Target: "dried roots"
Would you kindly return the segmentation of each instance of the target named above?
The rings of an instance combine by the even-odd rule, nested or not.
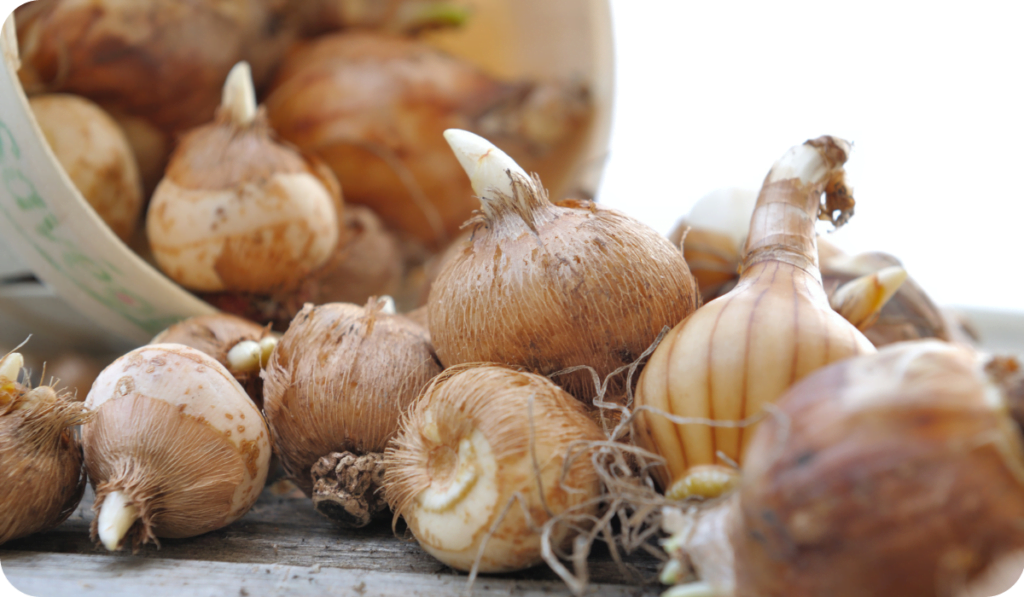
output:
[[[387,503],[378,489],[383,485],[384,473],[383,454],[371,453],[359,456],[349,452],[334,452],[320,458],[311,469],[313,484],[312,498],[316,511],[348,528],[358,528],[366,526],[375,516],[387,510]]]

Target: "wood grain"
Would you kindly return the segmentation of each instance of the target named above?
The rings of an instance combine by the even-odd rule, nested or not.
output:
[[[322,595],[327,587],[337,587],[342,594],[390,595],[449,595],[462,591],[468,578],[425,554],[414,540],[394,536],[389,520],[378,521],[361,530],[341,529],[315,511],[310,501],[287,483],[278,483],[267,488],[251,512],[229,527],[190,539],[163,540],[159,549],[150,544],[134,556],[124,552],[109,553],[89,540],[92,498],[91,490],[71,518],[56,529],[9,543],[0,548],[2,571],[16,588],[35,597],[105,594],[144,594],[148,597],[181,593],[184,582],[190,595]],[[634,578],[620,570],[605,547],[596,545],[589,561],[589,574],[597,595],[657,595],[664,588],[652,583],[642,588],[642,579],[654,580],[659,561],[647,554],[634,554],[625,560],[640,576]],[[476,583],[473,595],[500,595],[570,594],[559,578],[544,565],[527,571],[499,576],[482,576]],[[364,584],[363,594],[354,588]]]

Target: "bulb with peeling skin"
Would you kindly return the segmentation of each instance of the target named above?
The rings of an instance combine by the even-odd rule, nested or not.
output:
[[[992,594],[960,590],[1001,559],[1024,547],[1024,444],[1024,370],[1015,358],[984,356],[952,343],[927,340],[894,344],[874,354],[841,361],[812,374],[790,389],[778,402],[779,415],[765,420],[754,434],[728,536],[735,551],[735,594],[739,597],[894,597]]]
[[[314,159],[274,140],[274,135],[256,101],[248,65],[240,62],[232,71],[224,87],[223,102],[214,123],[189,131],[181,140],[156,191],[147,216],[147,233],[159,268],[188,289],[206,292],[233,291],[267,293],[292,289],[329,259],[339,240],[338,218],[342,208],[340,186],[328,169]]]
[[[397,517],[402,516],[423,549],[446,564],[462,571],[470,571],[479,556],[479,572],[505,572],[531,567],[542,560],[541,526],[552,517],[571,511],[581,517],[593,513],[600,486],[587,443],[604,440],[604,436],[579,402],[544,377],[494,365],[464,365],[451,368],[433,380],[403,418],[402,428],[385,453],[385,494]],[[575,534],[567,523],[554,526],[551,538],[555,547],[570,541]]]
[[[634,427],[637,443],[665,458],[665,465],[651,469],[669,499],[683,499],[690,496],[714,497],[728,489],[737,477],[734,463],[743,464],[753,428],[737,425],[760,414],[766,404],[776,401],[788,387],[818,368],[852,356],[874,352],[874,347],[858,329],[831,308],[818,271],[815,222],[826,215],[840,225],[852,214],[853,200],[845,186],[843,166],[852,147],[844,140],[825,136],[791,148],[776,162],[766,178],[752,215],[739,282],[730,292],[706,304],[673,328],[653,353],[638,381],[635,405],[640,409]],[[657,411],[693,420],[684,424],[671,421]],[[714,428],[702,420],[722,421]]]
[[[269,432],[260,413],[233,376],[214,359],[197,350],[176,343],[143,346],[118,359],[99,375],[85,403],[95,411],[95,418],[82,428],[87,470],[96,492],[93,536],[109,549],[120,549],[129,543],[135,550],[159,537],[173,538],[190,537],[220,528],[243,516],[255,502],[266,480],[271,450]]]
[[[323,158],[339,178],[349,201],[371,207],[390,228],[437,250],[455,237],[476,206],[463,172],[447,150],[441,133],[448,128],[473,129],[524,149],[514,153],[523,160],[532,160],[549,179],[566,178],[570,160],[550,158],[549,152],[570,151],[587,127],[592,112],[589,97],[574,86],[558,86],[548,94],[542,91],[547,85],[497,80],[463,60],[445,54],[423,41],[367,31],[352,31],[319,37],[296,48],[282,64],[266,102],[271,121],[283,138]]]

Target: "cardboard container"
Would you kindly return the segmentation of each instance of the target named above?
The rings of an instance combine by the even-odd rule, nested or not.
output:
[[[135,254],[111,232],[71,183],[43,138],[19,82],[13,19],[6,19],[3,36],[4,55],[0,63],[0,344],[18,344],[30,323],[38,341],[67,343],[69,348],[124,348],[144,343],[172,323],[186,317],[215,312],[213,308],[180,287]],[[569,188],[595,193],[608,144],[613,86],[613,52],[609,6],[605,0],[473,0],[473,19],[464,31],[432,33],[427,41],[479,65],[496,76],[578,79],[589,84],[595,104],[595,116],[563,180],[546,180],[554,196]],[[31,281],[32,274],[44,285]]]

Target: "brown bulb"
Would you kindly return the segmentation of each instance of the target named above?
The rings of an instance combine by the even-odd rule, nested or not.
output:
[[[343,222],[344,231],[340,236],[347,239],[347,243],[341,243],[327,263],[310,278],[304,290],[306,300],[318,304],[337,302],[363,304],[372,296],[394,295],[401,287],[403,272],[403,259],[399,243],[393,234],[384,228],[380,218],[369,209],[362,206],[348,206],[345,211]]]
[[[276,343],[276,339],[267,328],[242,318],[226,314],[191,317],[170,327],[153,338],[150,344],[174,343],[197,349],[211,357],[227,369],[243,387],[258,409],[262,410],[263,401],[262,392],[263,384],[259,375],[261,366],[265,365]]]
[[[92,102],[83,98],[66,94],[47,94],[30,98],[30,105],[49,146],[74,185],[102,219],[122,241],[128,242],[137,229],[143,205],[143,193],[138,166],[132,149],[124,132],[113,118]]]
[[[221,85],[233,65],[242,59],[260,59],[255,69],[258,86],[280,57],[267,51],[269,44],[279,44],[276,37],[267,35],[276,16],[274,2],[266,0],[219,0],[215,2],[181,2],[177,0],[37,0],[21,6],[16,13],[22,66],[19,75],[28,92],[66,92],[88,97],[112,112],[143,118],[170,136],[212,120],[220,98]],[[274,46],[279,54],[285,48]]]
[[[96,411],[93,419],[83,427],[82,437],[88,474],[96,492],[92,533],[110,551],[129,545],[135,550],[162,537],[173,538],[191,537],[224,527],[244,515],[256,501],[265,483],[271,454],[269,432],[259,411],[232,375],[213,358],[197,350],[179,344],[157,344],[140,347],[115,361],[100,374],[90,391],[85,405]]]
[[[591,366],[602,379],[620,366],[632,364],[654,341],[664,326],[674,326],[695,310],[698,300],[696,286],[679,249],[647,226],[623,214],[588,201],[551,203],[538,179],[527,177],[511,158],[484,139],[465,131],[450,131],[445,134],[469,174],[483,211],[472,223],[472,239],[461,243],[431,287],[428,306],[431,335],[442,363],[449,366],[470,362],[502,362],[547,375],[575,366]],[[591,374],[585,371],[555,378],[555,382],[588,404],[597,392]],[[612,397],[624,397],[621,385],[612,390]]]
[[[365,308],[350,304],[307,305],[293,320],[263,372],[265,413],[273,434],[276,451],[288,475],[312,499],[319,512],[347,526],[362,527],[387,507],[377,491],[382,480],[382,453],[388,440],[397,432],[400,415],[430,379],[442,371],[424,328],[395,313],[390,299],[372,297]]]
[[[341,192],[332,174],[319,162],[276,140],[262,111],[258,110],[249,67],[243,61],[232,70],[225,83],[222,106],[213,122],[189,131],[181,140],[154,195],[147,216],[146,228],[153,254],[162,271],[184,287],[203,292],[230,291],[260,293],[292,290],[330,258],[339,240],[338,218],[342,215]]]
[[[82,497],[86,482],[81,446],[73,428],[89,418],[88,410],[68,393],[58,393],[53,387],[43,386],[32,389],[18,382],[23,360],[19,353],[11,353],[0,359],[0,544],[57,526],[72,514]]]
[[[894,344],[874,354],[847,360],[820,370],[792,388],[778,403],[779,413],[765,420],[754,435],[742,479],[739,523],[734,530],[737,597],[951,596],[998,559],[1024,545],[1024,438],[1021,433],[1024,409],[1024,376],[1016,359],[984,358],[968,349],[933,340]]]
[[[601,488],[588,442],[600,442],[606,438],[581,404],[546,378],[496,365],[467,365],[450,368],[431,382],[403,419],[401,433],[390,443],[386,455],[386,498],[427,552],[457,570],[470,571],[479,557],[479,572],[505,572],[531,567],[542,560],[542,540],[539,528],[551,518],[571,510],[582,519],[595,512]],[[580,528],[573,524],[554,525],[550,539],[554,547],[565,547]]]
[[[324,159],[340,180],[348,202],[366,205],[375,211],[390,228],[436,250],[454,238],[478,205],[457,160],[448,152],[442,134],[447,128],[487,129],[489,135],[504,134],[510,141],[527,141],[531,151],[540,154],[576,130],[589,113],[589,102],[578,110],[567,107],[580,103],[578,90],[571,87],[540,102],[531,102],[530,84],[499,82],[465,61],[446,55],[422,41],[377,33],[353,32],[322,36],[296,49],[281,67],[266,103],[271,122],[284,139]],[[524,126],[523,120],[541,120],[542,126]],[[545,135],[532,135],[537,128]],[[551,103],[566,109],[551,109]]]

